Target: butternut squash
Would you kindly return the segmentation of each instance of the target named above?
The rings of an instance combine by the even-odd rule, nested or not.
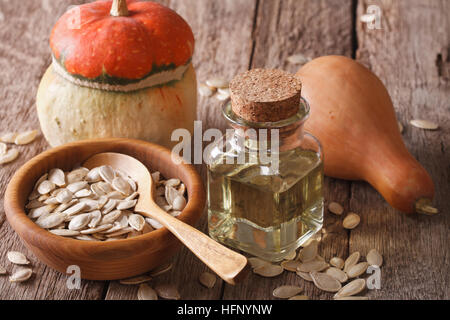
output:
[[[301,79],[303,84],[302,95],[311,105],[311,116],[304,127],[319,139],[323,145],[325,174],[332,177],[350,180],[366,180],[382,195],[391,206],[406,213],[420,212],[426,214],[434,214],[438,211],[430,205],[434,195],[434,186],[430,175],[408,151],[400,134],[392,102],[387,90],[379,78],[365,67],[353,60],[342,56],[325,56],[311,61],[300,69],[297,74]]]

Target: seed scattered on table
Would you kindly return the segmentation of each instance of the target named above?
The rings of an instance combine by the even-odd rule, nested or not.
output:
[[[371,265],[381,267],[381,266],[383,262],[383,258],[381,254],[375,249],[371,249],[368,253],[366,257],[366,259],[370,266]]]
[[[294,296],[288,299],[289,300],[309,300],[309,297],[305,295],[297,295],[295,296]]]
[[[120,285],[121,284],[128,285],[136,285],[145,283],[151,281],[152,279],[153,278],[148,275],[141,275],[137,276],[124,279],[119,280]]]
[[[344,218],[343,223],[343,227],[346,229],[353,229],[357,227],[359,225],[360,221],[360,216],[355,213],[350,213]]]
[[[158,296],[155,290],[148,285],[146,284],[141,284],[139,287],[137,295],[139,301],[140,300],[158,300]]]
[[[363,279],[357,279],[350,282],[339,290],[334,296],[334,298],[339,298],[353,296],[359,293],[365,289],[366,285],[366,281]]]
[[[16,251],[10,251],[7,253],[7,257],[10,262],[14,264],[21,265],[28,265],[30,262],[24,254],[20,252]]]
[[[5,143],[14,143],[17,136],[17,133],[13,132],[3,134],[0,138],[0,142],[1,141]]]
[[[180,299],[180,295],[175,285],[171,284],[160,284],[155,287],[156,293],[157,293],[159,297],[170,300],[178,300]]]
[[[263,277],[275,277],[281,274],[284,270],[281,266],[269,263],[254,269],[253,270],[254,273]]]
[[[288,285],[285,285],[278,287],[273,290],[273,296],[277,298],[283,299],[287,299],[299,294],[300,293],[302,292],[302,288],[301,288],[297,286]]]
[[[8,149],[5,154],[0,154],[0,164],[7,164],[12,162],[17,159],[19,155],[19,151],[16,149]]]
[[[339,269],[342,269],[344,266],[344,260],[341,258],[337,257],[333,257],[330,261],[330,264],[335,267]]]
[[[344,213],[344,208],[339,203],[335,202],[331,202],[328,206],[328,208],[329,212],[330,212],[337,215],[342,215],[343,211]]]
[[[24,132],[20,133],[15,137],[14,142],[17,145],[25,145],[30,143],[34,141],[37,136],[38,132],[37,130],[31,130]]]
[[[346,273],[352,267],[357,264],[360,258],[360,253],[357,251],[353,253],[345,260],[344,267],[343,271],[344,270]]]
[[[15,272],[9,277],[9,281],[12,282],[22,282],[26,281],[30,279],[32,275],[32,269],[28,268],[24,268]]]
[[[410,123],[412,125],[415,127],[426,130],[435,130],[439,129],[439,125],[433,122],[427,120],[417,119],[415,120],[411,120]]]
[[[369,265],[367,262],[362,262],[353,266],[348,269],[347,274],[349,278],[354,278],[358,277],[364,273],[365,273]]]

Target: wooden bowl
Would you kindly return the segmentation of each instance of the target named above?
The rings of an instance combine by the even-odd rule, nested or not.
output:
[[[81,278],[92,280],[112,280],[126,278],[144,273],[158,266],[169,259],[179,248],[181,244],[165,227],[134,238],[106,242],[98,241],[85,241],[57,236],[38,226],[28,218],[24,209],[27,199],[39,177],[53,168],[60,168],[66,171],[71,170],[77,164],[81,164],[87,159],[97,153],[108,152],[116,152],[133,156],[142,162],[152,171],[160,171],[165,178],[179,178],[187,186],[188,202],[186,207],[177,218],[191,225],[195,224],[202,214],[205,204],[205,193],[202,180],[191,164],[176,164],[172,161],[170,150],[155,144],[138,140],[120,139],[99,139],[82,141],[68,144],[46,151],[30,160],[15,173],[6,190],[4,205],[8,221],[21,238],[27,247],[43,262],[49,266],[65,274],[69,265],[78,265],[81,270]]]

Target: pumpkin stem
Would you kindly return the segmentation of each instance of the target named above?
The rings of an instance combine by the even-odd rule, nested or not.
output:
[[[435,215],[439,213],[438,209],[430,205],[431,204],[431,200],[426,198],[422,198],[418,200],[415,205],[416,212],[421,214],[430,215],[430,216]]]
[[[126,0],[113,0],[113,1],[110,13],[111,16],[116,16],[114,17],[123,16],[128,16],[129,14],[127,5]]]

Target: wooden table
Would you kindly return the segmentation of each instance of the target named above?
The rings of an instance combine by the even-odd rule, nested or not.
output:
[[[350,232],[335,224],[336,218],[326,213],[325,225],[328,235],[322,242],[321,254],[328,259],[336,255],[344,257],[357,250],[364,256],[371,248],[377,248],[384,256],[381,289],[367,292],[370,299],[450,299],[449,284],[450,135],[450,0],[284,0],[161,0],[180,14],[191,24],[196,37],[196,50],[194,61],[200,83],[213,76],[230,78],[239,72],[255,67],[275,67],[295,72],[298,67],[287,63],[286,58],[298,52],[312,58],[323,55],[336,54],[354,57],[372,69],[385,83],[393,99],[399,120],[404,124],[415,118],[427,118],[440,124],[439,131],[425,131],[406,125],[404,140],[411,151],[431,174],[437,187],[436,204],[442,212],[437,217],[407,216],[394,210],[366,183],[326,179],[325,197],[329,201],[335,200],[343,204],[346,210],[361,213],[362,221],[359,227]],[[79,0],[30,0],[12,1],[0,0],[0,132],[18,131],[39,126],[35,109],[35,95],[39,81],[50,61],[48,39],[52,26],[69,5],[87,2]],[[0,299],[136,299],[137,286],[122,286],[116,282],[82,281],[81,290],[67,290],[66,285],[67,276],[56,272],[39,262],[24,246],[6,221],[2,201],[0,201],[0,263],[9,267],[5,254],[10,250],[18,250],[28,254],[32,262],[35,278],[26,284],[10,284],[7,277],[0,277]],[[245,282],[234,287],[218,282],[213,289],[203,288],[197,281],[198,275],[207,269],[188,250],[182,249],[175,257],[173,270],[162,277],[154,279],[153,283],[170,282],[178,285],[182,297],[186,299],[271,299],[272,289],[283,284],[297,284],[305,288],[305,294],[314,299],[328,299],[332,295],[320,291],[294,274],[286,272],[275,279],[265,279],[252,274]],[[17,168],[33,156],[49,147],[42,137],[31,145],[20,147],[21,157],[14,163],[0,167],[0,194],[2,198],[9,180]],[[200,98],[198,117],[209,127],[226,128],[219,111],[220,102],[213,98]],[[382,10],[381,29],[370,29],[358,19],[372,3]],[[206,231],[206,215],[197,227]]]

